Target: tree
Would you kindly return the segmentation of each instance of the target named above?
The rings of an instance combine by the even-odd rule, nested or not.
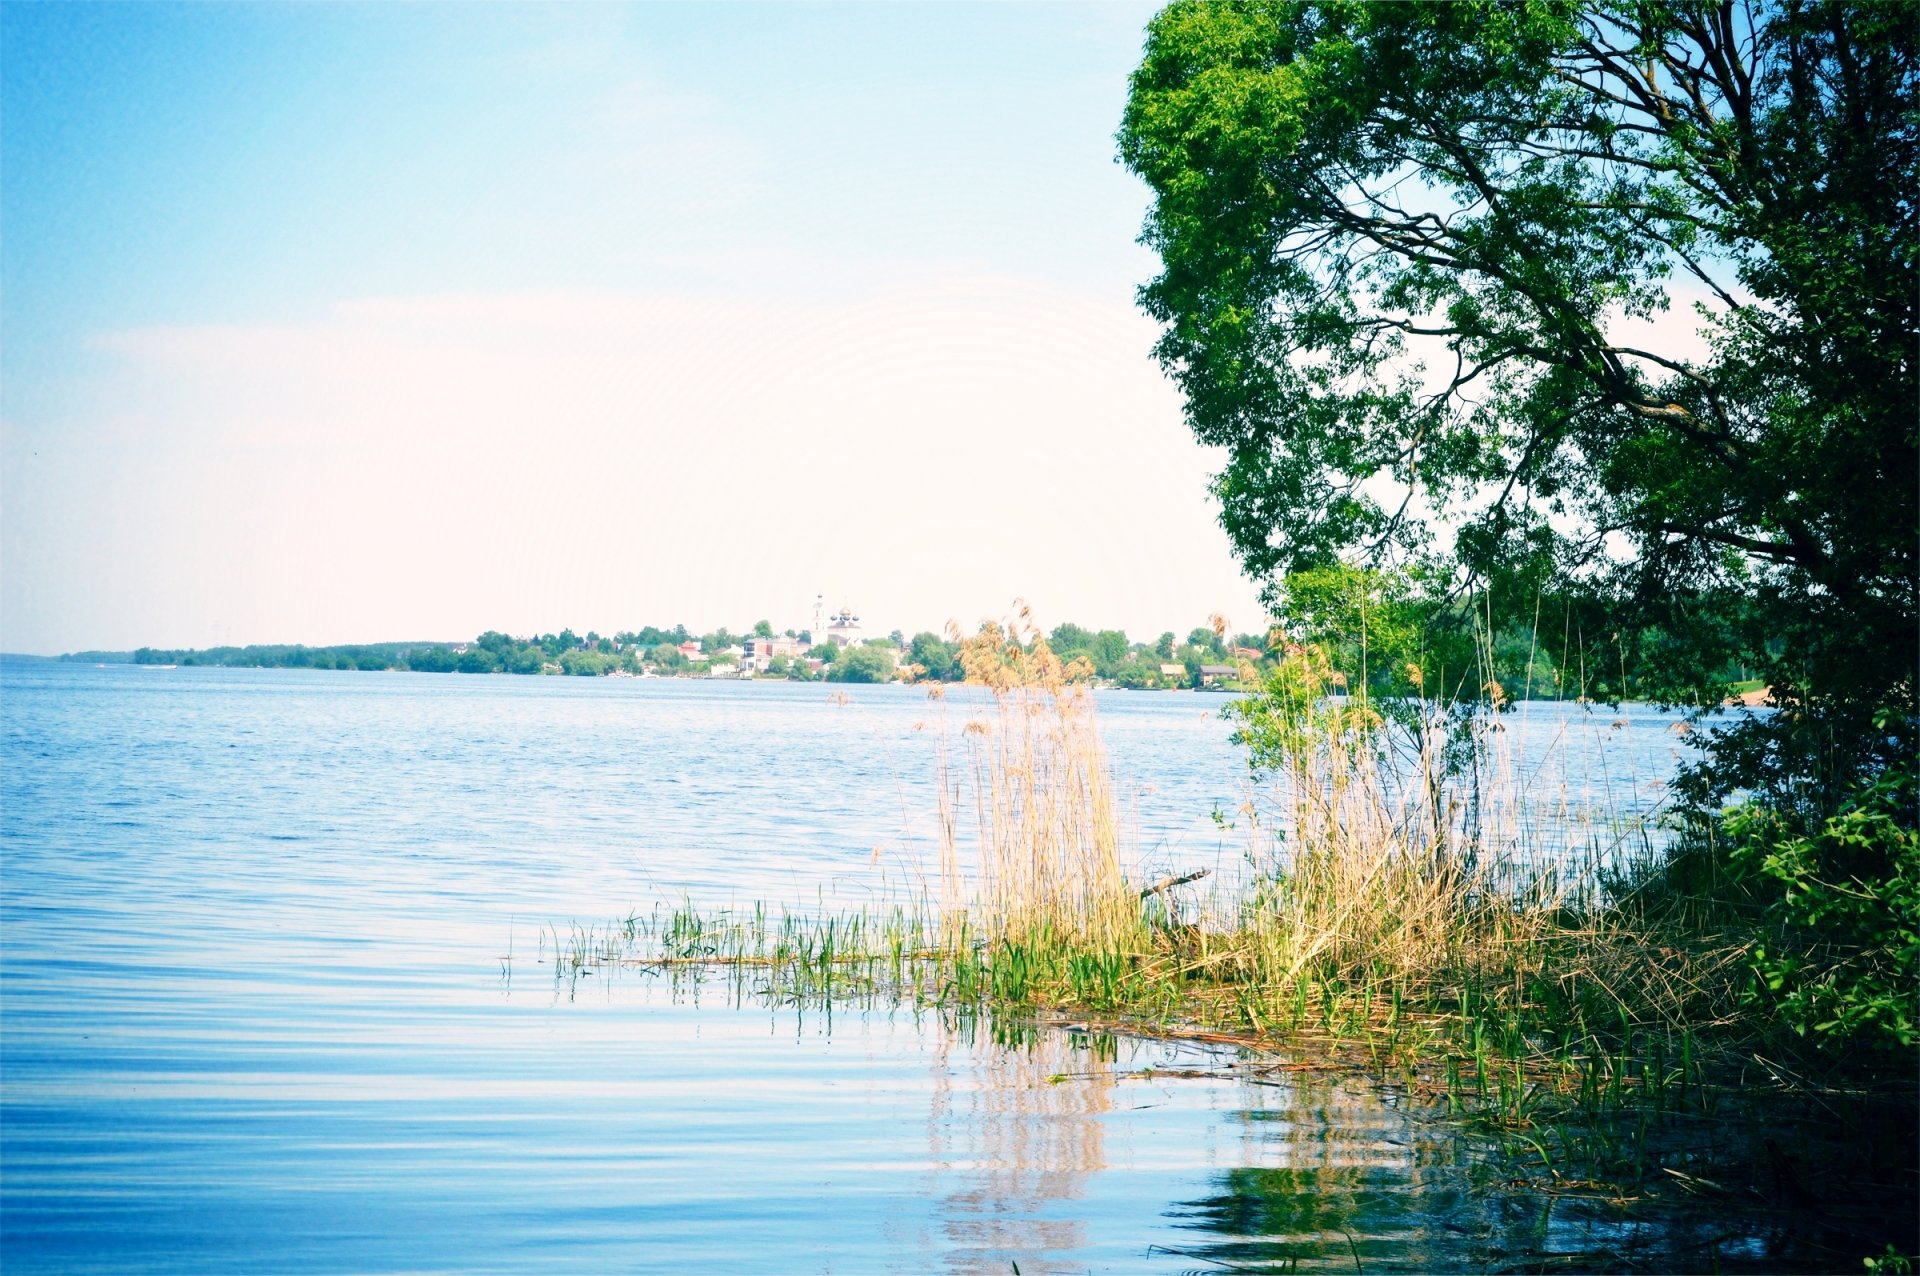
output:
[[[1188,634],[1187,646],[1200,648],[1211,657],[1224,658],[1225,648],[1220,635],[1208,627],[1196,627]]]
[[[950,644],[931,631],[923,631],[913,636],[910,646],[910,661],[922,670],[922,677],[929,680],[944,681],[952,679],[956,673],[954,652]]]
[[[827,678],[831,681],[857,683],[876,683],[892,681],[895,670],[895,652],[891,648],[870,644],[841,648],[827,671]]]
[[[1357,560],[1419,568],[1437,618],[1476,616],[1498,633],[1549,603],[1570,629],[1605,635],[1651,696],[1716,704],[1732,664],[1757,667],[1789,712],[1717,730],[1712,760],[1685,778],[1688,794],[1705,805],[1747,786],[1811,819],[1914,746],[1919,444],[1916,437],[1914,192],[1920,188],[1915,22],[1901,4],[1765,0],[1749,8],[1688,2],[1395,5],[1180,0],[1153,18],[1119,135],[1122,160],[1154,189],[1144,237],[1163,263],[1140,300],[1165,327],[1156,354],[1183,391],[1190,428],[1227,457],[1214,486],[1235,552],[1276,602],[1289,572]],[[1668,310],[1681,286],[1695,298],[1702,349],[1629,335]]]
[[[1049,645],[1056,652],[1063,652],[1069,650],[1088,650],[1093,646],[1094,635],[1092,631],[1070,622],[1059,624],[1048,636]]]
[[[1101,677],[1112,677],[1119,666],[1128,659],[1130,648],[1124,631],[1108,629],[1092,634],[1088,648],[1098,673]]]
[[[409,648],[405,657],[408,668],[417,672],[453,672],[457,664],[457,657],[450,647],[438,643],[426,646]]]
[[[617,658],[602,652],[590,649],[579,649],[562,653],[559,663],[563,672],[568,675],[579,676],[603,676],[619,665]]]
[[[773,631],[770,621],[764,620],[755,621],[752,630],[753,636],[760,638],[773,638]]]

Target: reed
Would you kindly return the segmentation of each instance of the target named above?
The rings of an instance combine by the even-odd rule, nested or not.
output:
[[[887,905],[835,913],[701,910],[690,904],[542,937],[569,988],[606,967],[645,966],[684,980],[723,978],[736,994],[800,1003],[906,1004],[955,1011],[1050,1011],[1135,1032],[1186,1033],[1364,1065],[1505,1138],[1559,1190],[1662,1173],[1707,1182],[1688,1148],[1751,1094],[1756,1058],[1782,1090],[1795,1074],[1755,1053],[1769,1032],[1740,993],[1752,939],[1735,918],[1671,889],[1648,846],[1629,864],[1607,843],[1576,849],[1544,839],[1493,713],[1463,722],[1453,705],[1419,702],[1383,705],[1346,691],[1322,651],[1296,648],[1233,717],[1266,792],[1243,808],[1249,873],[1182,904],[1144,881],[1102,746],[1086,670],[1059,660],[1023,613],[959,643],[967,680],[986,695],[944,700],[939,730],[938,879]]]
[[[1067,944],[1105,951],[1141,938],[1139,898],[1127,882],[1114,788],[1098,733],[1086,661],[1062,662],[1022,609],[1006,626],[990,623],[959,643],[958,659],[969,683],[990,693],[990,707],[965,721],[958,760],[942,732],[939,774],[942,915],[1017,949],[1036,944]],[[968,871],[959,833],[968,812],[977,863]]]
[[[611,965],[722,969],[782,996],[809,996],[833,989],[951,1003],[994,1003],[1108,1014],[1145,1028],[1232,1031],[1267,1043],[1308,1034],[1388,1060],[1458,1053],[1480,1077],[1507,1065],[1583,1078],[1604,1058],[1610,1096],[1631,1083],[1613,1061],[1621,1041],[1671,1039],[1724,980],[1726,957],[1657,941],[1649,918],[1597,905],[1591,878],[1534,849],[1493,734],[1470,740],[1472,766],[1441,757],[1451,738],[1427,707],[1398,737],[1377,704],[1344,695],[1323,654],[1306,648],[1283,660],[1257,715],[1241,712],[1240,731],[1278,800],[1246,808],[1252,874],[1181,910],[1129,874],[1136,868],[1082,669],[1057,658],[1023,613],[959,643],[968,682],[988,693],[955,730],[940,729],[938,884],[883,908],[828,914],[702,912],[689,905],[549,937],[558,972],[575,976]],[[1559,1088],[1590,1096],[1596,1089],[1570,1081]]]

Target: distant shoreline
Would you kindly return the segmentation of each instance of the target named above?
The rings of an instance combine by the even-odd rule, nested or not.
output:
[[[133,660],[133,653],[68,653],[57,656],[0,652],[0,660],[66,664],[125,665],[165,672],[184,668],[264,671],[455,674],[482,676],[589,678],[653,681],[819,685],[826,679],[798,679],[766,674],[712,674],[682,671],[671,672],[571,674],[556,670],[530,675],[495,669],[482,672],[455,669],[371,668],[329,668],[315,665],[249,664],[186,660],[166,663]],[[1131,687],[1095,678],[1089,684],[1097,689],[1159,693],[1242,694],[1249,689],[1241,686],[1185,686]],[[1598,705],[1636,705],[1686,709],[1687,705],[1659,706],[1657,702],[1636,698],[1613,700],[1536,696],[1517,698],[1512,704],[1555,703]],[[1769,708],[1771,688],[1764,686],[1731,693],[1712,709]],[[898,679],[866,685],[961,685],[958,681],[927,678],[910,683]],[[856,685],[842,682],[829,685]]]

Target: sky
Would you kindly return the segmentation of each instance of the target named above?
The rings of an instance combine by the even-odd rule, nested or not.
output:
[[[1040,622],[1122,627],[1139,640],[1225,614],[1237,629],[1258,630],[1264,613],[1235,565],[1206,484],[1221,461],[1193,441],[1150,351],[1157,329],[1133,304],[1157,260],[1136,242],[1150,196],[1114,159],[1114,136],[1151,5],[0,4],[0,649],[28,653],[282,641],[319,644],[663,625],[808,627],[817,594],[881,632],[973,626],[1025,599]]]

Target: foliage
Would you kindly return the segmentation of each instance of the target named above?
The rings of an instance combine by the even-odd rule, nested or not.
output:
[[[1084,650],[1092,646],[1094,633],[1077,624],[1069,622],[1056,626],[1048,635],[1049,646],[1055,651]]]
[[[1131,649],[1124,631],[1110,629],[1099,631],[1093,635],[1089,650],[1098,674],[1103,677],[1111,677],[1118,666],[1128,659]]]
[[[567,631],[524,638],[489,629],[469,644],[435,643],[361,644],[323,648],[292,646],[74,653],[60,659],[120,660],[147,663],[374,670],[391,668],[423,672],[504,673],[654,671],[673,675],[696,667],[678,648],[691,637],[685,625],[622,630],[611,637]],[[1085,665],[1089,675],[1132,690],[1197,684],[1199,666],[1228,660],[1224,628],[1196,627],[1184,645],[1169,631],[1152,643],[1130,643],[1124,631],[1063,624],[1053,631],[1055,638],[1072,638],[1074,645],[1048,644],[1064,663]],[[1418,602],[1413,593],[1388,579],[1354,569],[1303,573],[1282,592],[1291,619],[1284,633],[1295,638],[1330,632],[1352,621],[1380,622],[1383,603],[1354,597],[1340,604],[1341,591],[1370,591],[1410,607]],[[965,677],[956,649],[961,637],[922,631],[900,645],[895,665],[915,665],[917,679],[953,681]],[[1553,653],[1510,634],[1499,645],[1497,677],[1514,688],[1525,685],[1525,655],[1534,654],[1540,688],[1559,679]],[[1371,642],[1329,642],[1337,667],[1350,676],[1381,650],[1384,632]],[[729,647],[734,635],[722,628],[699,639],[714,656]],[[1273,634],[1242,633],[1232,640],[1234,648],[1268,648]],[[838,644],[826,643],[808,653],[830,665],[843,654]],[[796,678],[811,677],[805,666],[789,660],[777,671]],[[1163,675],[1159,666],[1178,660],[1188,671],[1177,678]],[[1378,693],[1387,694],[1384,671],[1375,669]],[[608,658],[594,662],[568,653],[592,653]],[[1395,620],[1401,631],[1425,621]],[[886,648],[890,638],[867,643]],[[1509,677],[1509,664],[1522,672]],[[1276,653],[1263,651],[1263,663]]]
[[[1890,1242],[1879,1257],[1868,1256],[1862,1260],[1864,1269],[1873,1276],[1910,1276],[1914,1271],[1914,1261],[1912,1257],[1901,1253]]]
[[[911,638],[909,659],[920,671],[917,676],[926,680],[945,681],[954,676],[957,667],[952,647],[932,632],[923,631]]]
[[[1199,649],[1209,659],[1223,658],[1225,654],[1225,646],[1221,635],[1206,627],[1196,627],[1190,632],[1185,645]]]
[[[581,676],[602,676],[619,667],[620,663],[616,656],[596,650],[576,650],[563,653],[558,662],[566,675]]]
[[[1827,1038],[1836,1046],[1856,1041],[1912,1047],[1920,1037],[1920,839],[1914,830],[1915,781],[1910,766],[1891,770],[1813,832],[1802,833],[1768,807],[1753,804],[1730,813],[1725,822],[1732,868],[1760,887],[1766,900],[1766,938],[1753,950],[1752,963],[1759,982],[1754,997],[1772,1004],[1796,1032]]]
[[[1136,690],[1160,687],[1164,681],[1159,668],[1160,661],[1136,655],[1121,662],[1112,669],[1111,676],[1116,684],[1127,689]]]
[[[1684,793],[1708,810],[1743,785],[1805,815],[1832,813],[1856,784],[1913,750],[1912,729],[1874,730],[1876,712],[1915,719],[1916,549],[1915,190],[1920,188],[1920,86],[1911,9],[1899,4],[1788,0],[1745,8],[1631,2],[1407,5],[1179,0],[1153,18],[1119,135],[1121,158],[1156,194],[1143,236],[1164,267],[1140,298],[1165,329],[1156,352],[1183,392],[1192,430],[1227,456],[1215,487],[1235,550],[1277,603],[1286,573],[1352,557],[1419,565],[1438,620],[1502,633],[1521,627],[1545,598],[1573,631],[1614,645],[1598,669],[1635,668],[1644,695],[1716,704],[1732,666],[1753,668],[1790,711],[1725,730]],[[1697,296],[1704,350],[1632,339],[1635,322],[1657,319],[1677,296]]]
[[[1233,741],[1246,750],[1250,767],[1259,774],[1288,774],[1315,760],[1323,746],[1332,745],[1346,752],[1365,747],[1372,732],[1383,724],[1377,708],[1365,698],[1335,694],[1348,684],[1321,645],[1305,647],[1277,663],[1257,692],[1225,705],[1221,717],[1236,724]]]
[[[895,652],[891,648],[872,644],[862,644],[838,649],[827,672],[828,681],[855,683],[879,683],[892,681],[895,671]]]
[[[1048,635],[1049,646],[1064,657],[1074,654],[1082,655],[1100,678],[1112,678],[1119,666],[1128,660],[1132,650],[1124,631],[1112,629],[1095,631],[1072,623],[1062,623]]]
[[[961,643],[958,656],[966,681],[1000,692],[1018,689],[1037,689],[1055,694],[1072,684],[1082,683],[1093,677],[1094,669],[1087,657],[1065,658],[1055,652],[1045,637],[1031,628],[1030,611],[1020,604],[1016,617],[1004,626],[993,621],[983,623],[976,634]]]

